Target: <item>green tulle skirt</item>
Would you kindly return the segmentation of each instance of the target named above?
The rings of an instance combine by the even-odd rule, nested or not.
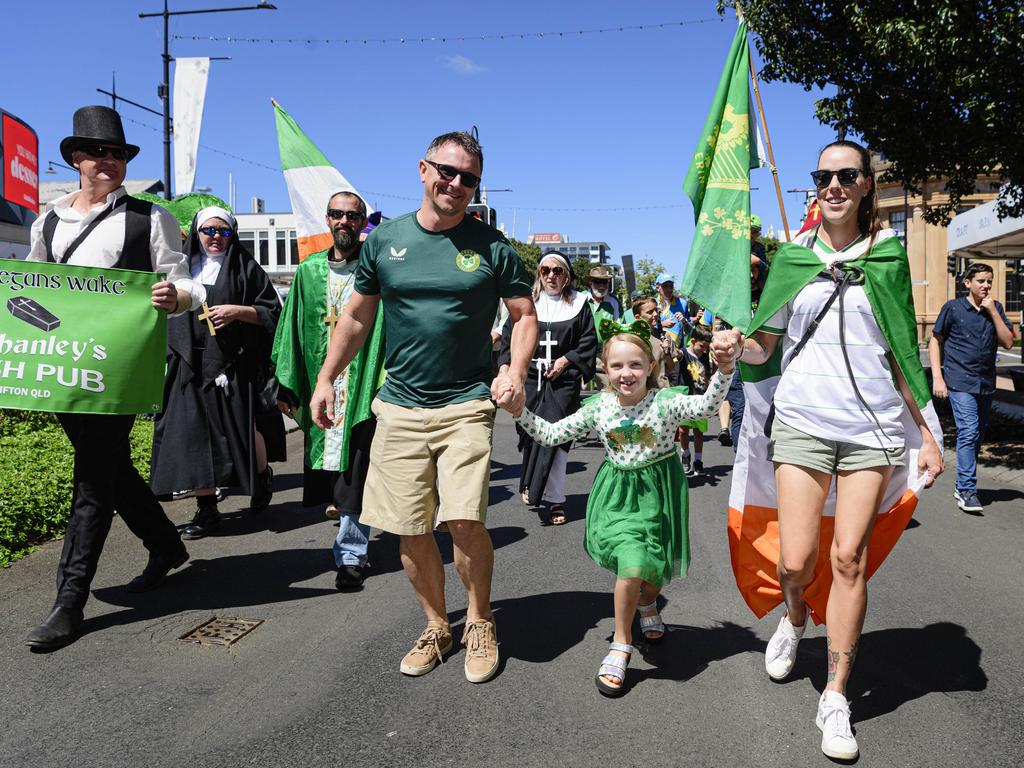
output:
[[[585,550],[598,565],[614,572],[620,578],[641,578],[659,587],[668,583],[674,576],[685,575],[690,559],[688,528],[688,485],[675,452],[662,459],[636,469],[620,469],[605,460],[599,469],[589,499],[586,514]]]

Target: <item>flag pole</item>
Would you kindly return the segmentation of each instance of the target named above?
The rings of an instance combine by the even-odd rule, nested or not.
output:
[[[749,65],[752,84],[757,103],[760,120],[765,140],[770,169],[772,173],[779,207],[787,243],[791,238],[785,207],[772,146],[766,120],[751,48],[748,37],[747,44]],[[736,6],[737,19],[742,19],[743,15],[741,3],[737,1]]]

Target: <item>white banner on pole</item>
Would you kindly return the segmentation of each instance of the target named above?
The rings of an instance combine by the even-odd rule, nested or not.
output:
[[[176,195],[192,193],[195,179],[197,155],[210,61],[208,57],[176,58],[173,99],[174,182]]]

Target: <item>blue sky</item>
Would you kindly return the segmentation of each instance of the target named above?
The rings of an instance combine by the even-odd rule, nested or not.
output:
[[[489,197],[507,231],[524,240],[528,232],[564,232],[575,239],[608,241],[615,261],[624,253],[654,259],[679,272],[693,232],[692,209],[681,188],[736,25],[732,14],[719,21],[714,0],[652,1],[641,3],[521,0],[513,3],[275,0],[279,10],[172,17],[171,35],[352,39],[449,36],[447,43],[251,44],[171,39],[172,56],[232,56],[212,65],[200,143],[275,169],[280,168],[270,97],[276,98],[344,175],[388,216],[414,209],[421,194],[415,164],[432,136],[476,124],[486,152],[485,187],[514,189]],[[137,18],[138,12],[161,10],[161,0],[92,4],[52,0],[44,3],[4,3],[0,106],[28,122],[39,133],[41,170],[47,160],[60,161],[58,141],[70,132],[72,111],[80,105],[110,102],[94,89],[108,89],[115,71],[119,93],[159,110],[156,87],[161,79],[162,20]],[[812,116],[815,95],[793,85],[769,84],[762,91],[783,189],[807,187],[818,149],[834,136]],[[247,210],[250,196],[265,197],[268,211],[290,210],[282,173],[200,148],[196,183],[226,198],[229,172],[234,174],[240,210]],[[143,148],[128,171],[133,178],[163,176],[160,117],[123,105],[129,139]],[[702,19],[708,23],[639,31],[459,42],[457,36],[570,31]],[[753,207],[768,227],[781,224],[769,170],[754,172]],[[248,4],[250,0],[170,0],[171,11]],[[802,195],[784,195],[791,225],[799,220]],[[64,171],[43,181],[72,177]]]

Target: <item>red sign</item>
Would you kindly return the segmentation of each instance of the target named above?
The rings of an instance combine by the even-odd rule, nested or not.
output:
[[[533,235],[533,243],[558,243],[562,242],[562,235],[557,233],[538,233]]]
[[[38,210],[38,141],[33,131],[24,124],[14,119],[5,113],[2,118],[3,172],[3,198],[12,204],[30,209],[34,212]]]

